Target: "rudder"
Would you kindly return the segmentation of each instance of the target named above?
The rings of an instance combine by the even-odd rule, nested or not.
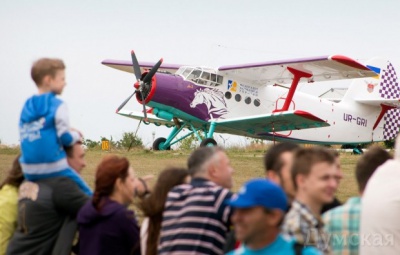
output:
[[[374,58],[367,62],[366,66],[378,74],[377,76],[372,78],[358,79],[353,81],[342,101],[344,103],[358,103],[372,105],[379,107],[382,105],[388,106],[394,108],[387,111],[384,116],[383,136],[384,140],[390,140],[396,137],[400,130],[400,87],[395,68],[390,61],[380,58]]]

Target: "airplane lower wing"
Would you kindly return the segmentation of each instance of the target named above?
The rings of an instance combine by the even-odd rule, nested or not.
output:
[[[307,112],[299,110],[292,111],[278,112],[276,113],[259,115],[255,116],[231,119],[222,119],[216,121],[216,132],[224,132],[234,134],[251,136],[254,137],[261,136],[266,133],[293,130],[324,127],[329,126],[329,124],[323,120]]]
[[[157,126],[164,125],[168,127],[176,126],[175,125],[173,121],[169,121],[159,118],[155,115],[151,113],[147,112],[147,118],[146,122],[144,116],[143,112],[136,111],[132,111],[121,109],[123,110],[118,111],[117,113],[123,116],[131,118],[142,121],[146,124],[147,124],[151,123],[156,125]]]

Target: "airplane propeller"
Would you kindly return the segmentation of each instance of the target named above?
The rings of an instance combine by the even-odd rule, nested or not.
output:
[[[149,82],[151,82],[152,78],[162,64],[163,60],[162,58],[158,61],[146,75],[141,80],[141,73],[139,63],[133,50],[132,49],[131,54],[132,62],[134,74],[135,74],[137,81],[135,85],[136,90],[117,108],[117,112],[118,111],[123,108],[135,93],[140,92],[141,96],[142,104],[143,106],[144,120],[147,121],[147,113],[145,103],[144,92],[143,94],[144,89],[148,90],[149,88]]]
[[[132,93],[134,94],[132,94],[117,108],[117,112],[119,112],[126,104],[136,92],[136,90]]]

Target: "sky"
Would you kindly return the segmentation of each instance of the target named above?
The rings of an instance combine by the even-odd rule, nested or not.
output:
[[[66,72],[67,85],[61,97],[68,105],[71,126],[80,130],[87,139],[98,140],[103,136],[119,140],[124,132],[134,132],[139,122],[116,114],[115,110],[133,91],[134,75],[101,65],[101,61],[105,59],[130,60],[130,51],[134,49],[140,61],[155,61],[163,57],[165,63],[169,63],[218,67],[218,66],[338,54],[344,55],[362,62],[377,56],[388,58],[396,68],[400,68],[400,14],[400,0],[373,1],[369,0],[340,0],[330,1],[312,0],[293,1],[286,0],[270,1],[204,0],[199,1],[169,0],[146,1],[128,0],[107,1],[103,0],[34,0],[2,0],[0,11],[0,139],[3,144],[13,145],[19,143],[18,123],[21,110],[26,99],[38,92],[30,76],[30,69],[33,62],[42,57],[54,57],[63,59],[67,67]],[[168,129],[151,125],[141,125],[138,133],[147,147],[151,147],[153,131],[156,137],[168,135]],[[330,88],[331,84],[316,83],[299,85],[299,90],[318,95]],[[126,105],[125,109],[141,110],[141,106],[134,98]],[[245,143],[244,138],[223,137],[231,143]],[[351,83],[345,82],[333,86],[346,87]]]

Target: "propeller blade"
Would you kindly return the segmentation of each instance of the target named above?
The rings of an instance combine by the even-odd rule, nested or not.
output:
[[[121,110],[132,97],[136,92],[136,90],[132,93],[134,94],[132,94],[117,108],[117,112]]]
[[[147,114],[145,104],[144,96],[143,95],[143,91],[141,91],[142,102],[144,115],[144,120],[147,121]]]
[[[134,73],[136,77],[137,81],[138,80],[141,78],[141,73],[139,64],[135,54],[133,50],[132,49],[131,54],[132,61]]]
[[[150,82],[152,78],[157,71],[161,65],[163,61],[162,57],[153,67],[147,74],[143,79],[143,83],[146,83]]]

